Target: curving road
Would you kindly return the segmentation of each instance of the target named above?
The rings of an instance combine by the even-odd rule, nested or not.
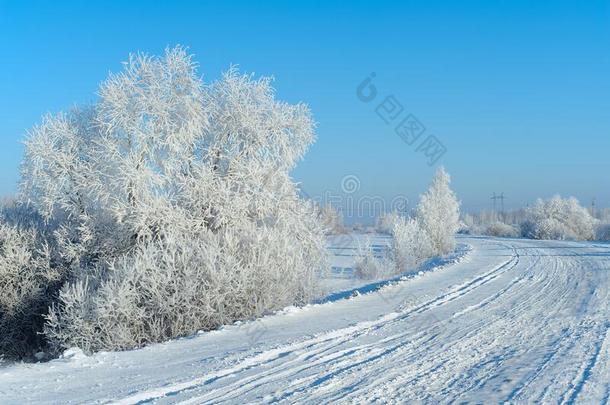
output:
[[[352,299],[284,311],[259,321],[228,327],[222,330],[126,353],[101,353],[91,357],[76,356],[43,364],[0,367],[0,403],[142,403],[342,403],[498,403],[605,404],[610,402],[610,245],[547,241],[460,238],[473,248],[461,261]]]

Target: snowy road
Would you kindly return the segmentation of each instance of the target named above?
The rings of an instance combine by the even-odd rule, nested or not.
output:
[[[501,403],[609,403],[610,393],[610,245],[561,242],[464,238],[460,240],[474,248],[461,262],[352,299],[286,311],[257,322],[228,327],[222,330],[126,353],[103,353],[83,358],[77,356],[44,364],[0,367],[0,404],[51,403],[187,403],[332,403]]]

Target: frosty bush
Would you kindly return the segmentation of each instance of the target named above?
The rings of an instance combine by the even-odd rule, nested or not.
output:
[[[376,280],[390,276],[395,274],[395,265],[392,259],[393,258],[384,251],[380,257],[375,256],[371,241],[368,237],[364,243],[358,246],[357,259],[354,265],[354,273],[357,278],[368,280]]]
[[[400,221],[402,217],[397,211],[392,211],[387,213],[383,213],[377,220],[376,227],[378,232],[388,234],[392,234],[395,224]]]
[[[31,355],[31,351],[42,345],[41,336],[37,334],[42,328],[44,321],[44,315],[54,293],[59,286],[62,276],[57,270],[52,268],[50,257],[49,248],[35,230],[28,230],[1,222],[0,227],[0,355],[16,358]]]
[[[523,236],[530,238],[537,239],[572,240],[590,240],[594,238],[596,221],[585,208],[584,209],[574,197],[563,199],[558,196],[556,196],[546,201],[540,199],[531,207],[526,210],[527,219],[523,223],[521,227]]]
[[[458,232],[460,234],[467,234],[465,235],[476,233],[478,226],[476,225],[474,216],[471,214],[464,214],[461,219],[459,223]]]
[[[427,233],[422,227],[417,219],[411,218],[398,218],[393,227],[393,236],[392,255],[397,274],[416,267],[426,260],[434,255],[432,243]]]
[[[119,259],[111,265],[107,276],[101,279],[86,277],[65,286],[61,293],[59,304],[52,309],[45,331],[59,350],[73,344],[88,352],[105,349],[120,350],[141,346],[147,343],[162,341],[192,333],[198,330],[209,330],[236,320],[265,314],[269,309],[305,303],[311,298],[311,287],[314,282],[309,266],[311,257],[286,256],[287,247],[296,242],[293,235],[271,227],[262,231],[252,228],[239,235],[232,231],[223,230],[215,233],[207,230],[198,235],[166,235],[163,239],[140,246],[136,252]]]
[[[392,241],[386,256],[381,259],[375,258],[369,245],[365,245],[365,249],[360,249],[359,259],[356,265],[356,273],[362,278],[372,279],[377,278],[381,275],[392,275],[401,273],[415,268],[436,254],[429,236],[418,218],[405,218],[397,214],[384,217],[385,226],[391,226]]]
[[[513,226],[499,221],[496,221],[489,224],[483,226],[481,230],[480,229],[480,234],[497,237],[515,238],[520,236],[520,230]]]
[[[22,198],[54,228],[52,234],[59,265],[69,272],[69,278],[50,314],[45,332],[57,349],[75,345],[90,351],[101,349],[122,349],[178,336],[260,314],[285,305],[303,303],[313,294],[315,273],[325,268],[324,236],[313,205],[299,198],[289,173],[314,140],[313,124],[309,109],[302,104],[292,105],[276,101],[270,78],[255,79],[232,68],[217,81],[205,86],[197,75],[193,59],[180,47],[166,51],[164,58],[132,55],[121,73],[111,75],[99,88],[100,99],[94,105],[46,118],[31,131],[22,168]]]
[[[393,237],[389,260],[394,270],[394,274],[401,273],[407,270],[415,268],[431,257],[448,253],[455,248],[455,234],[460,227],[459,214],[459,203],[453,191],[449,188],[450,178],[444,169],[440,168],[437,172],[429,189],[421,197],[414,218],[405,218],[395,211],[382,215],[377,222],[377,228],[379,232],[391,234]],[[363,263],[375,270],[375,263],[369,258]]]
[[[346,232],[346,230],[343,221],[343,217],[341,213],[336,209],[329,204],[327,204],[318,208],[320,212],[318,214],[320,223],[325,230],[327,234],[341,234]]]
[[[455,235],[459,228],[459,203],[454,193],[449,187],[450,181],[450,176],[442,167],[438,169],[430,187],[421,197],[417,209],[417,217],[420,222],[422,228],[426,233],[430,239],[433,253],[437,255],[442,255],[451,252],[455,247]]]

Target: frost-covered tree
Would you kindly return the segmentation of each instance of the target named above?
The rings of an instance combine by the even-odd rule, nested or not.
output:
[[[380,217],[377,223],[377,228],[379,232],[391,234],[393,236],[388,261],[392,265],[394,274],[412,270],[431,257],[448,253],[455,248],[455,234],[460,227],[459,212],[459,203],[453,191],[449,188],[450,179],[444,168],[439,168],[428,191],[422,195],[414,216],[406,218],[395,212],[391,212]],[[370,258],[365,257],[362,267],[373,269],[369,273],[376,271],[379,264]]]
[[[357,278],[368,280],[376,280],[388,277],[392,275],[396,274],[395,264],[391,255],[390,252],[378,252],[376,255],[372,242],[370,238],[366,238],[364,241],[358,244],[356,254],[356,260],[354,264],[354,273]]]
[[[397,274],[416,267],[435,254],[433,249],[432,242],[428,234],[423,228],[419,220],[415,218],[404,218],[400,217],[394,225],[392,233],[393,235],[392,254]]]
[[[403,217],[396,211],[391,211],[386,213],[381,214],[377,220],[376,227],[377,231],[381,233],[392,234],[394,227]]]
[[[121,73],[113,74],[100,86],[99,99],[94,105],[43,118],[42,124],[33,129],[26,143],[26,154],[22,167],[22,199],[41,214],[51,228],[59,265],[70,272],[50,314],[46,332],[56,348],[78,345],[89,350],[122,349],[178,336],[263,313],[286,305],[304,303],[314,294],[315,273],[325,268],[324,238],[314,205],[300,198],[289,173],[314,140],[314,125],[308,108],[302,104],[293,105],[277,101],[269,78],[256,79],[231,68],[216,82],[205,85],[196,73],[196,64],[182,47],[167,50],[163,58],[132,54]]]
[[[52,300],[52,294],[58,287],[62,277],[58,270],[52,267],[50,254],[48,246],[37,232],[33,229],[27,229],[2,222],[0,226],[0,355],[14,358],[30,355],[32,349],[41,346],[41,337],[38,333],[42,328],[44,321],[44,314]]]
[[[52,254],[53,249],[48,240],[50,235],[44,233],[42,218],[34,211],[12,199],[3,199],[0,203],[0,358],[28,358],[44,345],[44,338],[40,334],[48,306],[52,303],[66,275],[62,268],[54,265],[58,258]]]
[[[581,206],[576,198],[572,197],[564,199],[559,196],[555,196],[548,200],[538,199],[534,205],[526,210],[526,219],[522,225],[522,235],[529,238],[538,239],[573,240],[590,240],[594,238],[595,232],[596,221],[590,214],[588,210]]]
[[[318,214],[319,220],[325,230],[327,234],[338,234],[345,233],[346,230],[344,225],[343,218],[342,214],[330,204],[326,204],[326,205],[318,207],[319,212]]]
[[[474,233],[477,226],[476,223],[475,216],[467,213],[462,215],[458,232],[464,234],[469,234]]]
[[[417,217],[420,222],[422,228],[427,234],[430,239],[433,252],[440,255],[448,253],[455,248],[455,233],[459,230],[460,205],[455,194],[450,188],[450,175],[441,167],[437,171],[430,187],[421,197],[417,209]]]
[[[399,215],[385,216],[386,226],[391,226],[392,241],[390,245],[377,256],[374,253],[369,240],[363,245],[359,246],[355,268],[356,275],[361,278],[370,279],[376,279],[405,272],[413,269],[435,255],[430,238],[417,218],[405,218]],[[390,220],[395,221],[390,224]]]

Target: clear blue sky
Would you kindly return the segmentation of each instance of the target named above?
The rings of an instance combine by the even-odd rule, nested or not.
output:
[[[55,112],[94,100],[97,85],[111,71],[117,71],[131,50],[160,54],[167,45],[186,44],[198,59],[205,80],[213,79],[233,62],[245,71],[275,76],[279,97],[290,102],[303,101],[310,105],[318,124],[318,141],[293,175],[311,195],[320,195],[326,190],[339,191],[342,178],[349,173],[360,177],[361,193],[389,198],[400,193],[414,198],[426,187],[434,168],[428,166],[423,155],[404,143],[375,113],[373,106],[357,100],[355,88],[371,72],[376,72],[376,85],[381,95],[392,94],[434,134],[443,142],[448,151],[440,161],[454,177],[454,186],[467,210],[490,207],[490,193],[503,191],[508,195],[507,206],[518,206],[555,193],[578,196],[586,205],[596,196],[599,205],[610,206],[610,6],[608,1],[482,1],[442,2],[438,1],[302,2],[192,2],[0,1],[0,174],[0,195],[15,192],[24,133],[46,112]]]

